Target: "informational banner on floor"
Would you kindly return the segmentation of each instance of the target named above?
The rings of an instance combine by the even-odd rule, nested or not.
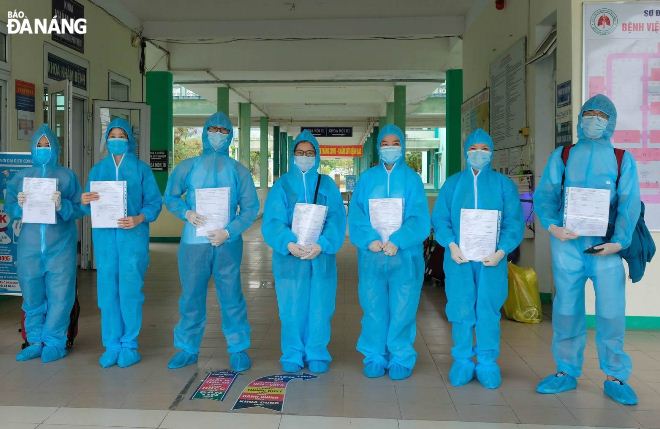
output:
[[[0,205],[0,295],[21,295],[20,287],[18,281],[16,266],[17,254],[17,243],[20,233],[22,224],[20,219],[12,219],[5,209],[5,203],[7,196],[7,186],[10,181],[17,172],[32,165],[32,158],[30,153],[0,153],[0,191],[2,191]]]
[[[617,107],[617,124],[613,139],[615,146],[631,153],[637,162],[642,198],[646,205],[645,219],[649,229],[660,231],[660,2],[584,3],[584,47],[583,96],[584,100],[596,94],[606,94]]]
[[[191,400],[200,399],[206,399],[219,401],[223,401],[237,377],[238,373],[230,370],[221,370],[207,373],[207,375],[197,388],[190,398]]]
[[[321,156],[338,157],[361,157],[363,154],[363,145],[320,145]]]
[[[232,409],[235,410],[257,407],[268,409],[278,412],[282,411],[284,404],[286,392],[286,388],[289,382],[293,380],[308,380],[318,378],[313,375],[304,373],[300,374],[273,375],[262,377],[253,381],[247,385],[237,400]]]

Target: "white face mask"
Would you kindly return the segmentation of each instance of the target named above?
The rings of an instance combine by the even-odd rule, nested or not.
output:
[[[607,127],[609,120],[598,116],[582,116],[582,129],[586,137],[590,139],[600,139],[603,135]]]
[[[227,142],[229,138],[229,134],[225,134],[221,132],[209,132],[207,133],[209,142],[213,148],[216,152],[219,148],[224,147]]]
[[[313,168],[316,162],[316,158],[315,156],[311,157],[305,156],[294,156],[294,161],[296,165],[302,172],[306,172],[312,168]]]

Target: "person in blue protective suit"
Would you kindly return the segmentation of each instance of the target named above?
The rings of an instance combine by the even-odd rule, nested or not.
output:
[[[74,303],[77,266],[77,244],[78,236],[76,220],[84,215],[80,208],[81,187],[74,172],[59,164],[60,146],[57,138],[48,125],[43,124],[33,134],[31,144],[33,166],[19,171],[8,183],[5,211],[14,219],[22,218],[24,204],[33,196],[24,191],[24,178],[53,178],[57,180],[57,190],[51,197],[56,210],[56,224],[23,224],[17,247],[17,274],[23,297],[23,310],[25,314],[25,328],[29,345],[16,356],[18,362],[41,357],[43,362],[51,362],[66,357],[67,330],[70,322],[70,313]]]
[[[553,303],[553,340],[552,349],[557,368],[555,373],[542,380],[537,387],[538,393],[557,393],[575,389],[581,372],[586,337],[585,320],[585,283],[588,278],[593,282],[596,299],[596,342],[601,370],[605,373],[604,392],[615,401],[628,405],[637,404],[637,395],[627,382],[632,370],[631,358],[624,351],[625,317],[625,273],[619,251],[628,247],[640,213],[640,192],[636,164],[629,151],[624,153],[620,177],[617,184],[618,167],[611,140],[616,125],[617,113],[614,104],[604,95],[595,95],[584,104],[578,119],[578,141],[571,151],[565,167],[562,158],[562,147],[555,150],[550,157],[534,196],[535,210],[544,228],[549,230],[554,281],[556,292]],[[563,227],[563,191],[565,187],[605,189],[610,191],[611,213],[616,214],[612,238],[579,236]],[[584,253],[594,245],[596,253]]]
[[[475,376],[484,387],[493,389],[501,386],[501,374],[496,361],[500,351],[500,312],[508,293],[508,278],[507,255],[518,247],[523,238],[524,224],[517,186],[507,177],[490,168],[494,147],[492,139],[484,130],[478,129],[467,137],[463,147],[468,168],[448,178],[440,191],[433,210],[432,221],[436,240],[448,250],[444,257],[444,265],[447,301],[446,314],[452,325],[452,336],[454,344],[452,351],[453,363],[449,373],[449,381],[454,387],[469,383]],[[497,210],[500,217],[500,231],[494,252],[481,260],[468,260],[459,246],[462,209]],[[476,338],[476,347],[473,349],[473,334]],[[475,353],[477,358],[476,367],[473,360]]]
[[[127,192],[127,216],[118,220],[117,228],[93,228],[92,234],[97,270],[97,295],[101,318],[102,341],[105,351],[99,359],[99,364],[105,368],[117,365],[122,368],[137,364],[141,359],[138,349],[138,338],[142,323],[143,292],[144,278],[149,262],[149,223],[156,220],[162,208],[162,197],[149,164],[139,160],[135,154],[135,143],[131,126],[126,120],[117,117],[108,124],[104,138],[109,153],[90,170],[86,191],[81,198],[84,209],[90,213],[90,202],[100,200],[104,195],[89,191],[91,181],[125,181]]]
[[[202,133],[203,151],[201,155],[181,162],[174,170],[169,178],[165,194],[165,202],[168,210],[185,222],[178,254],[179,273],[182,289],[179,305],[180,319],[174,330],[174,345],[179,351],[169,361],[168,368],[175,369],[196,363],[206,323],[206,299],[209,279],[213,277],[222,315],[222,329],[227,342],[231,368],[236,371],[245,371],[251,367],[251,361],[246,351],[250,345],[250,328],[247,316],[247,306],[241,289],[240,268],[243,251],[242,233],[254,223],[260,206],[250,171],[228,155],[233,136],[233,127],[229,118],[222,112],[217,112],[207,119]],[[196,212],[196,190],[205,188],[229,188],[229,222],[226,226],[211,230],[205,235],[197,236],[196,228],[204,226],[207,221],[205,217]]]
[[[396,380],[406,379],[411,375],[416,362],[417,354],[413,346],[416,333],[416,316],[424,275],[423,242],[430,234],[430,215],[423,184],[418,174],[406,165],[404,156],[405,150],[405,135],[396,125],[386,125],[381,129],[377,140],[380,163],[364,172],[360,177],[350,203],[348,217],[350,240],[358,248],[359,301],[363,310],[362,329],[356,349],[364,355],[364,375],[371,378],[383,376],[387,369],[391,379]],[[384,212],[387,219],[381,222]],[[388,228],[386,224],[394,225]]]
[[[290,171],[278,179],[266,198],[262,228],[262,233],[266,242],[273,250],[273,269],[281,323],[282,369],[286,372],[297,372],[307,364],[311,372],[324,373],[328,371],[331,357],[327,349],[331,333],[331,321],[335,308],[337,280],[336,254],[344,242],[346,227],[346,214],[341,195],[334,181],[328,176],[319,174],[320,152],[318,141],[309,131],[303,131],[295,140],[290,150]],[[315,243],[300,242],[304,237],[297,237],[293,230],[294,210],[298,204],[315,204],[327,207],[327,213],[318,238]]]

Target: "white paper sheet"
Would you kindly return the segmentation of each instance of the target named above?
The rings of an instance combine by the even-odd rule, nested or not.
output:
[[[126,203],[127,195],[127,181],[92,181],[90,184],[90,192],[95,192],[99,194],[99,200],[90,202],[91,212],[92,228],[118,228],[117,221],[127,216],[127,207]]]
[[[56,209],[55,204],[52,198],[57,189],[57,179],[53,178],[39,178],[25,177],[23,180],[23,191],[26,195],[26,200],[23,207],[22,223],[47,224],[56,224]]]
[[[317,243],[322,232],[327,214],[327,206],[315,204],[297,203],[294,208],[292,226],[292,230],[297,238],[297,244],[303,246],[308,246]]]
[[[196,228],[196,236],[207,236],[210,231],[221,229],[225,228],[229,222],[229,215],[230,187],[223,187],[221,188],[201,188],[195,190],[196,207],[195,211],[206,218],[205,224]]]
[[[381,199],[369,199],[369,214],[372,227],[380,234],[382,242],[385,243],[389,240],[390,235],[400,229],[403,221],[403,198],[383,198]]]
[[[610,190],[604,189],[585,188],[575,187],[566,187],[565,193],[564,227],[573,232],[579,236],[591,236],[602,237],[606,235],[609,219],[610,197]]]
[[[496,251],[499,234],[500,212],[496,210],[468,209],[461,209],[459,246],[465,258],[471,261],[481,261]]]

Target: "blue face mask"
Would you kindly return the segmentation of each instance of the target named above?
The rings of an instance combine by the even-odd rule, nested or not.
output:
[[[109,152],[114,155],[120,155],[125,154],[128,150],[128,139],[124,138],[107,138],[107,147]]]
[[[47,164],[50,159],[51,155],[51,148],[49,147],[37,147],[33,156],[34,162],[39,165],[43,165]]]
[[[402,146],[387,146],[385,147],[381,147],[380,152],[380,157],[383,162],[387,164],[393,164],[397,162],[401,158],[402,154]]]
[[[586,137],[590,139],[600,139],[603,135],[607,127],[609,120],[603,118],[599,116],[582,116],[582,129]]]
[[[302,172],[306,172],[313,168],[315,164],[316,160],[316,158],[314,157],[302,156],[294,156],[294,161],[296,165]]]
[[[216,151],[222,147],[224,147],[229,139],[229,134],[225,134],[220,132],[208,132],[207,134],[209,142],[213,148]]]
[[[492,152],[483,150],[471,150],[467,152],[468,163],[472,168],[477,170],[481,170],[489,164],[490,164],[492,157]]]

